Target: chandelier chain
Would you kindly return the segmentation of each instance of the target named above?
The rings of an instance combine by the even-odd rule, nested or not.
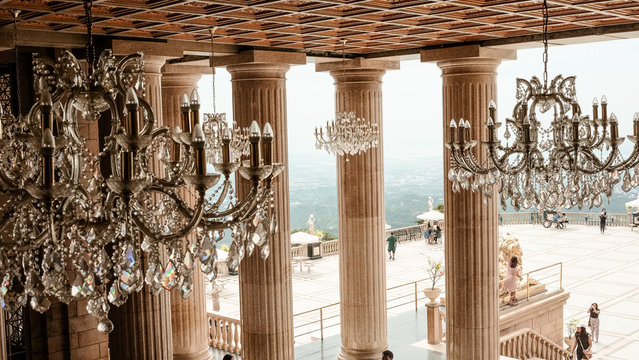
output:
[[[544,91],[547,90],[548,74],[547,70],[548,56],[548,22],[549,18],[547,1],[545,0],[543,2],[542,15],[543,13],[543,40],[544,50],[542,58],[543,59],[544,67],[543,79],[544,81]]]
[[[87,36],[86,55],[90,68],[93,66],[95,58],[95,49],[93,41],[92,26],[93,19],[92,18],[92,4],[93,6],[92,0],[83,0],[84,7],[86,20]]]
[[[20,84],[19,80],[21,79],[20,72],[19,52],[18,48],[17,37],[17,24],[19,15],[21,11],[17,9],[12,10],[13,18],[13,32],[14,48],[16,67],[16,85],[17,109],[13,113],[20,115],[21,109],[21,103]]]
[[[216,95],[215,86],[216,72],[214,64],[214,33],[216,29],[216,27],[211,27],[210,29],[209,27],[210,37],[211,49],[210,64],[212,71],[212,91],[213,109],[213,113],[216,114],[217,113],[216,108]]]

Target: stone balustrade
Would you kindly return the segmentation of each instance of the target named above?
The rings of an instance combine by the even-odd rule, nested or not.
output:
[[[521,359],[540,358],[548,360],[566,360],[570,357],[570,352],[530,328],[525,328],[501,337],[499,349],[500,355],[512,358]]]
[[[208,315],[210,334],[209,333],[210,346],[219,349],[240,355],[241,349],[241,325],[239,319],[235,319],[218,314],[209,312]]]

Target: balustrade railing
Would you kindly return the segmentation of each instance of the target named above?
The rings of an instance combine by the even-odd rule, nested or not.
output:
[[[570,358],[570,352],[530,328],[525,328],[501,337],[500,340],[500,355],[512,358],[520,359],[539,358],[547,360],[566,360]]]
[[[517,212],[515,213],[499,213],[498,217],[499,225],[535,224],[541,224],[544,220],[541,212]],[[568,225],[591,225],[589,226],[599,225],[600,218],[599,217],[600,213],[565,212],[568,221]],[[615,213],[613,214],[607,214],[606,226],[626,226],[630,225],[630,214],[625,214]]]
[[[324,256],[337,255],[339,251],[338,242],[337,238],[336,240],[331,240],[322,242],[320,246],[321,255]]]
[[[297,246],[291,248],[291,258],[297,258],[305,256],[307,252],[307,246]]]
[[[226,317],[216,313],[208,313],[209,329],[209,345],[212,347],[240,355],[241,347],[241,327],[240,320]]]

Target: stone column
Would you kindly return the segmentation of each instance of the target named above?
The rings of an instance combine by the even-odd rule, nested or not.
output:
[[[399,62],[356,58],[347,62],[319,63],[316,67],[316,71],[329,71],[335,80],[336,91],[335,96],[336,112],[352,112],[378,126],[380,132],[378,146],[358,155],[337,157],[337,177],[339,233],[340,307],[341,344],[337,359],[379,359],[383,350],[388,347],[387,330],[384,191],[384,174],[382,128],[382,77],[388,69],[399,69]]]
[[[444,148],[444,196],[446,227],[445,257],[446,295],[446,358],[458,360],[495,360],[499,358],[498,257],[498,205],[496,195],[485,203],[481,193],[463,189],[458,193],[453,192],[451,183],[447,178],[449,167],[449,150]],[[471,139],[486,140],[487,135],[486,124],[490,99],[497,101],[497,69],[502,59],[515,58],[515,51],[487,49],[476,46],[468,46],[455,49],[443,49],[421,52],[422,61],[436,61],[442,72],[444,139],[448,139],[450,120],[462,118],[471,121]],[[481,163],[485,158],[485,152],[476,152],[478,159]]]
[[[126,303],[119,307],[111,306],[110,317],[114,324],[114,331],[109,335],[110,357],[115,359],[147,360],[145,359],[166,360],[173,359],[173,347],[171,327],[170,294],[163,290],[157,295],[153,295],[146,284],[140,292],[130,294]],[[157,125],[162,125],[162,110],[161,69],[164,64],[164,57],[146,57],[145,58],[146,86],[146,99],[153,109]],[[147,269],[147,263],[143,262],[141,273],[145,274]]]
[[[201,269],[196,265],[193,275],[193,291],[187,299],[182,298],[181,293],[176,290],[171,292],[171,315],[173,342],[173,359],[188,360],[205,360],[210,359],[209,346],[209,327],[206,306],[206,287]],[[176,126],[181,126],[181,116],[180,101],[183,94],[190,95],[191,91],[196,88],[201,77],[203,68],[190,66],[178,66],[164,65],[162,77],[162,100],[164,125],[173,129]],[[192,206],[195,198],[186,199]],[[186,191],[180,191],[181,196],[186,196]]]
[[[233,118],[240,127],[248,127],[253,120],[257,121],[262,129],[266,122],[271,122],[274,132],[273,162],[283,163],[287,168],[274,180],[274,209],[279,225],[279,230],[270,240],[270,256],[265,260],[261,260],[257,249],[252,256],[245,256],[239,267],[240,287],[240,309],[242,325],[242,359],[247,360],[294,360],[291,257],[290,252],[290,230],[286,98],[286,74],[292,64],[305,64],[305,54],[286,54],[264,51],[249,51],[229,58],[225,64],[232,77]],[[238,198],[243,198],[249,191],[248,182],[241,180],[237,186]]]

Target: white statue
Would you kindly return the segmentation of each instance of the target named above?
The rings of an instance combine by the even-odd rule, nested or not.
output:
[[[433,211],[433,201],[432,196],[429,196],[428,205],[428,209],[429,211]]]
[[[311,214],[307,223],[309,226],[309,233],[313,235],[315,234],[314,228],[314,224],[315,220],[314,216]]]

